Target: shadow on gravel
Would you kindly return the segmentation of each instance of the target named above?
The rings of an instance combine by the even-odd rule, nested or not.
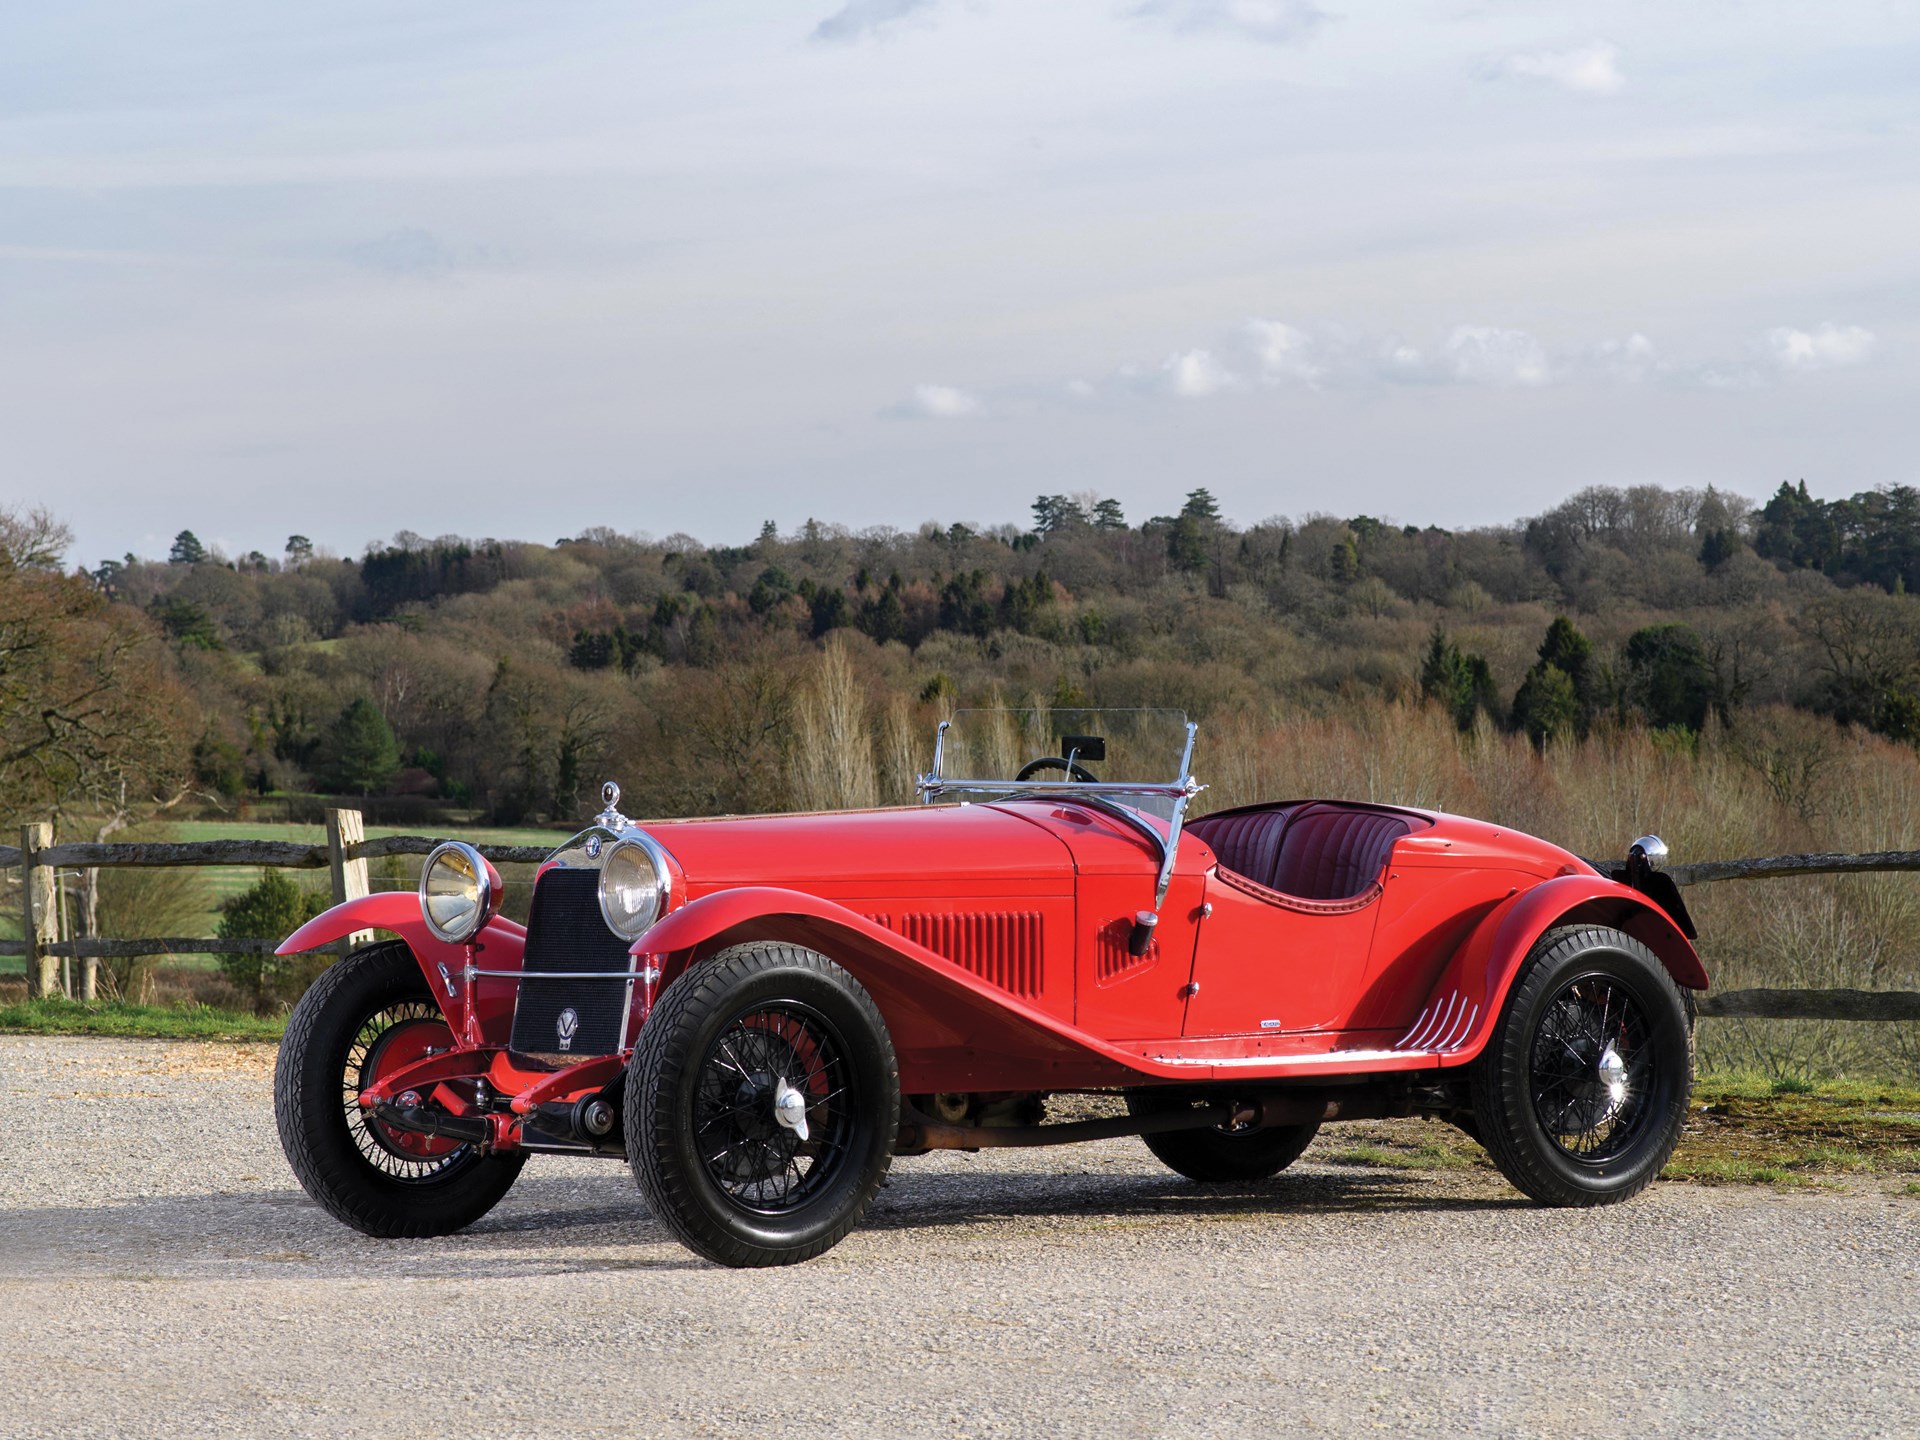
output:
[[[1284,1174],[1256,1185],[1204,1185],[1177,1177],[995,1172],[971,1176],[949,1173],[916,1176],[897,1165],[863,1222],[863,1228],[900,1229],[976,1225],[998,1219],[1057,1217],[1095,1225],[1104,1221],[1167,1217],[1201,1219],[1295,1215],[1421,1213],[1465,1213],[1531,1208],[1521,1196],[1477,1196],[1446,1193],[1414,1177],[1380,1173]]]
[[[678,1245],[652,1217],[624,1171],[609,1167],[607,1175],[527,1177],[495,1212],[458,1235],[423,1240],[376,1240],[342,1226],[297,1189],[142,1198],[115,1205],[0,1210],[0,1278],[27,1279],[86,1274],[153,1280],[212,1274],[295,1273],[315,1278],[510,1279],[598,1271],[708,1268]],[[1142,1222],[1416,1213],[1469,1213],[1526,1207],[1519,1197],[1448,1194],[1417,1177],[1366,1172],[1286,1174],[1259,1185],[1202,1186],[1175,1176],[992,1170],[915,1172],[910,1161],[896,1167],[859,1228],[892,1235],[957,1228],[1029,1230],[1034,1220],[1085,1229]]]

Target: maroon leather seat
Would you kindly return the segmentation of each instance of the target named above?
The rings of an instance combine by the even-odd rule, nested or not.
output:
[[[1193,822],[1187,829],[1213,849],[1222,866],[1269,889],[1304,899],[1330,901],[1352,899],[1365,893],[1385,868],[1395,842],[1413,828],[1405,816],[1317,801],[1291,808],[1212,815]]]

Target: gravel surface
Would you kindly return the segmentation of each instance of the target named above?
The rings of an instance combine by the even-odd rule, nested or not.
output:
[[[374,1242],[342,1228],[305,1198],[282,1160],[271,1116],[271,1048],[0,1036],[0,1436],[880,1436],[1504,1434],[1509,1436],[1920,1435],[1920,1199],[1876,1186],[1793,1194],[1664,1184],[1629,1205],[1582,1213],[1535,1210],[1484,1172],[1404,1173],[1303,1163],[1258,1189],[1200,1189],[1160,1169],[1137,1142],[900,1161],[865,1226],[818,1262],[779,1271],[733,1272],[706,1266],[664,1236],[619,1164],[536,1157],[508,1200],[467,1234],[428,1242]]]

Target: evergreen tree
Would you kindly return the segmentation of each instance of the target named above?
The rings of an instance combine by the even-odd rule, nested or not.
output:
[[[323,745],[323,779],[337,793],[368,794],[384,786],[400,768],[400,756],[395,736],[386,719],[371,701],[363,697],[350,701],[330,729]]]
[[[1527,675],[1515,697],[1513,716],[1516,727],[1524,731],[1537,747],[1543,747],[1548,739],[1574,732],[1578,715],[1579,703],[1572,680],[1556,666],[1543,664],[1534,667]]]
[[[1088,524],[1089,517],[1077,501],[1068,496],[1056,494],[1038,496],[1032,507],[1035,532],[1043,536],[1069,527]]]
[[[208,556],[205,548],[191,530],[182,530],[175,538],[169,553],[169,563],[193,565],[204,562]]]
[[[1491,669],[1482,656],[1463,653],[1457,645],[1449,641],[1441,627],[1435,625],[1421,670],[1420,681],[1423,698],[1439,702],[1450,713],[1461,732],[1469,731],[1482,708],[1492,714],[1497,703]]]
[[[1698,635],[1685,624],[1669,623],[1642,628],[1630,637],[1624,650],[1628,699],[1641,711],[1650,727],[1699,730],[1718,701],[1713,673]]]
[[[1220,523],[1221,515],[1217,501],[1208,489],[1203,487],[1189,491],[1179,516],[1198,521]]]
[[[313,543],[307,536],[296,534],[288,537],[285,547],[286,560],[290,565],[298,566],[312,559],[314,548]]]
[[[1095,504],[1091,513],[1091,522],[1095,529],[1110,530],[1125,530],[1127,526],[1122,508],[1119,502],[1113,499],[1102,499]]]

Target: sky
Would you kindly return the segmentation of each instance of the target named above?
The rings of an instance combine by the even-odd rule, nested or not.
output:
[[[1023,521],[1036,494],[1097,491],[1138,522],[1205,485],[1235,522],[1330,512],[1460,528],[1540,512],[1586,484],[1716,485],[1756,499],[1797,478],[1824,496],[1913,481],[1920,404],[1920,7],[1892,1],[1554,0],[704,0],[261,4],[84,0],[0,12],[0,505],[45,505],[76,532],[75,561],[163,553],[182,527],[226,552],[279,554],[293,532],[346,556],[402,531],[554,541],[591,526],[733,544],[814,518],[854,527]]]

